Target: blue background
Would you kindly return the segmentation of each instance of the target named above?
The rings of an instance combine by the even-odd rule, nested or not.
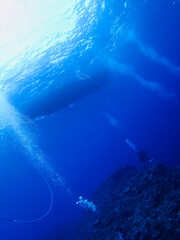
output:
[[[180,66],[180,1],[146,0],[126,1],[126,9],[123,1],[105,0],[106,6],[103,12],[96,11],[96,23],[84,38],[91,36],[94,42],[93,48],[84,52],[83,58],[79,56],[80,47],[76,47],[72,55],[66,60],[67,68],[69,62],[74,69],[78,66],[83,70],[97,51],[106,59],[113,59],[118,63],[126,65],[149,82],[156,82],[163,85],[167,91],[176,93],[175,97],[162,97],[157,93],[145,88],[131,76],[120,71],[109,71],[108,82],[99,90],[81,99],[73,104],[57,111],[51,115],[35,121],[32,131],[36,137],[38,145],[48,158],[54,168],[65,180],[67,187],[63,188],[51,183],[54,196],[54,203],[53,208],[48,217],[39,222],[26,224],[0,221],[0,236],[1,240],[22,239],[30,240],[41,239],[46,236],[54,236],[72,224],[80,215],[83,210],[77,207],[74,203],[80,195],[89,198],[107,176],[120,166],[131,165],[138,167],[143,165],[139,160],[137,154],[126,144],[125,139],[129,139],[140,149],[147,150],[150,156],[157,162],[172,166],[179,166],[180,152],[180,101],[179,97],[180,91],[180,71],[174,72],[164,65],[154,61],[140,51],[139,45],[148,46],[156,52],[171,62],[176,66]],[[50,203],[50,194],[47,186],[27,159],[26,155],[12,133],[7,131],[1,132],[0,171],[0,214],[2,218],[32,219],[43,215]],[[18,109],[18,104],[26,95],[14,97],[12,101]],[[128,32],[136,33],[137,39],[128,40]],[[73,193],[73,202],[66,189],[70,188]],[[79,1],[79,10],[83,5],[85,1]],[[122,32],[117,31],[122,24],[124,28]],[[44,64],[41,70],[46,72]],[[82,18],[80,23],[84,24]],[[55,77],[60,78],[60,74]]]

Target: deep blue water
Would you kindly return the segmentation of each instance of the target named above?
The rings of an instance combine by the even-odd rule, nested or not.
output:
[[[180,0],[151,0],[123,1],[111,0],[91,1],[77,0],[75,4],[66,9],[64,15],[58,19],[58,13],[61,9],[56,0],[51,2],[53,15],[47,16],[48,26],[39,25],[43,29],[42,33],[38,27],[38,15],[43,12],[43,21],[46,20],[47,6],[38,8],[40,12],[32,18],[32,28],[36,29],[30,34],[27,30],[27,39],[20,34],[20,38],[1,42],[0,48],[2,60],[0,72],[1,76],[0,81],[0,141],[1,145],[0,156],[0,187],[1,191],[0,206],[0,239],[4,240],[19,239],[35,240],[55,234],[71,225],[80,215],[83,210],[75,204],[79,196],[83,196],[89,199],[93,193],[107,176],[120,166],[126,165],[143,166],[136,153],[128,145],[124,139],[129,138],[140,150],[146,150],[155,162],[163,163],[170,166],[179,166],[180,152],[180,98],[180,4]],[[82,87],[76,101],[72,96],[71,90],[67,103],[61,107],[62,99],[59,100],[59,94],[64,90],[63,86],[71,86],[74,79],[82,79],[90,78],[91,82],[98,87],[84,96]],[[44,176],[52,187],[54,202],[52,210],[47,217],[40,221],[33,223],[13,223],[5,220],[10,218],[22,220],[28,220],[37,218],[45,213],[50,203],[50,194],[47,184],[43,181]],[[53,24],[65,25],[64,29],[57,32],[58,26],[53,30]],[[66,32],[67,26],[72,24],[70,20],[66,22],[72,15],[76,19]],[[38,165],[40,157],[50,164],[50,168],[45,166],[44,160]],[[55,177],[56,172],[63,180],[63,184]],[[9,47],[13,54],[7,57]],[[30,35],[33,39],[31,43],[27,41]],[[42,35],[36,38],[33,34],[38,35],[38,30]],[[47,116],[42,117],[42,107],[43,113],[47,111]],[[37,117],[32,117],[35,108]],[[67,193],[69,188],[73,194]],[[52,175],[48,169],[53,169]],[[23,30],[21,26],[17,30]]]

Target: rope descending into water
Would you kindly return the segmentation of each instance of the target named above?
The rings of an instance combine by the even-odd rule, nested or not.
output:
[[[50,192],[50,205],[48,209],[45,214],[44,214],[41,216],[40,217],[29,220],[24,220],[13,218],[4,218],[0,217],[0,221],[3,221],[17,223],[31,223],[39,221],[43,219],[51,212],[53,204],[53,193],[51,187],[48,182],[44,179],[44,180],[48,187]]]

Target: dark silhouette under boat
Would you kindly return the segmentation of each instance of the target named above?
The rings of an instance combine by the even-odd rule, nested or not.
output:
[[[104,63],[104,61],[95,59],[91,64],[89,68],[87,68],[87,74],[81,73],[74,74],[75,78],[71,81],[65,81],[59,86],[53,88],[45,93],[41,93],[37,96],[32,97],[30,101],[24,102],[24,96],[19,96],[19,99],[14,101],[13,104],[17,107],[19,111],[33,119],[51,114],[56,111],[67,106],[88,95],[99,89],[104,85],[107,80],[108,71]],[[22,101],[19,100],[22,98]],[[28,93],[27,96],[28,99]]]

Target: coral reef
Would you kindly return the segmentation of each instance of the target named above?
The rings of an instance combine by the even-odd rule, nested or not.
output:
[[[180,239],[180,168],[172,168],[161,165],[154,165],[154,166],[138,169],[131,167],[120,168],[105,181],[100,188],[94,195],[92,199],[93,203],[98,207],[96,212],[89,211],[84,213],[80,220],[72,230],[61,239],[66,240],[147,240],[151,239],[166,240],[176,240]]]

